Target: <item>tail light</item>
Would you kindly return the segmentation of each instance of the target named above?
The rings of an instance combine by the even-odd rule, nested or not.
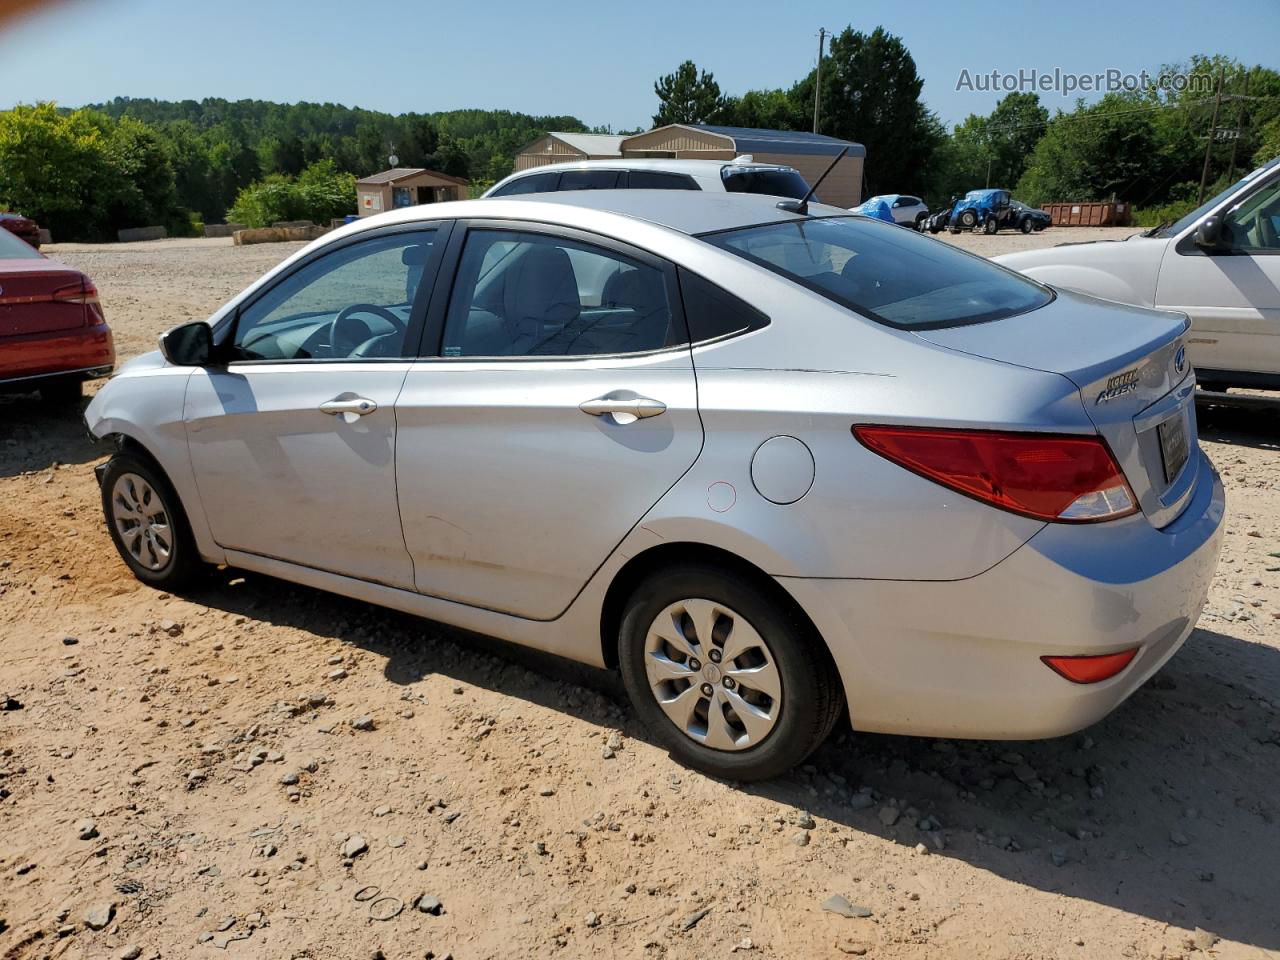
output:
[[[104,319],[96,286],[86,276],[80,283],[64,286],[55,290],[52,295],[55,302],[78,303],[85,306],[87,313],[100,322]]]
[[[1108,447],[1100,437],[991,431],[855,425],[852,434],[872,451],[921,476],[992,506],[1039,520],[1082,523],[1109,520],[1135,513],[1137,501]]]
[[[1134,658],[1138,651],[1137,647],[1116,653],[1092,656],[1045,656],[1041,658],[1045,664],[1065,679],[1078,684],[1092,684],[1111,678],[1125,669]]]

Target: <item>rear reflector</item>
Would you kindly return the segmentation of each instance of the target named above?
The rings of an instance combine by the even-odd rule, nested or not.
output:
[[[1100,437],[1029,433],[856,425],[852,428],[854,436],[871,450],[909,470],[970,497],[1005,510],[1044,521],[1093,522],[1113,519],[1136,512],[1136,500],[1105,442]]]
[[[1133,659],[1138,651],[1137,647],[1117,653],[1095,656],[1045,656],[1041,658],[1044,663],[1061,676],[1076,684],[1092,684],[1111,678],[1126,668]]]

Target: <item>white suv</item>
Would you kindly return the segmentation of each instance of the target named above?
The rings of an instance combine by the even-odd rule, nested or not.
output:
[[[600,189],[666,189],[763,194],[801,200],[809,191],[809,185],[795,168],[784,165],[757,163],[748,155],[730,161],[657,158],[625,158],[568,162],[536,167],[514,173],[488,190],[483,197],[507,197],[521,194]]]
[[[865,201],[868,205],[877,200],[883,201],[888,205],[891,215],[896,223],[920,229],[921,222],[927,218],[929,213],[927,206],[920,197],[906,195],[880,195]]]
[[[1070,244],[996,257],[997,262],[1041,281],[1119,302],[1186,312],[1194,325],[1186,344],[1200,384],[1211,390],[1235,386],[1280,390],[1280,156],[1177,221],[1130,237],[1126,240]]]

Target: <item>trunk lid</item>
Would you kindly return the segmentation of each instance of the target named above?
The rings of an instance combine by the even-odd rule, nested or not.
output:
[[[922,339],[955,350],[1015,365],[1060,374],[1076,384],[1086,413],[1110,446],[1145,514],[1157,528],[1174,520],[1193,494],[1197,438],[1194,410],[1194,379],[1183,343],[1190,321],[1183,315],[1134,307],[1059,290],[1055,301],[1029,313],[992,322],[916,332]]]
[[[83,274],[58,262],[46,259],[0,260],[0,338],[60,331],[85,326],[87,319],[85,303],[54,296],[60,291],[73,296],[83,291],[85,282]]]

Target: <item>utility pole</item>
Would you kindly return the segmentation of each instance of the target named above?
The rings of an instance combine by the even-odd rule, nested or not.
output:
[[[1233,183],[1236,163],[1238,144],[1244,133],[1246,112],[1246,105],[1248,94],[1249,74],[1246,70],[1244,77],[1242,96],[1240,100],[1237,121],[1236,135],[1233,141],[1227,183]]]
[[[819,38],[817,68],[815,80],[814,103],[813,133],[818,133],[819,127],[820,107],[821,73],[826,28],[820,28],[818,38]]]
[[[1214,109],[1210,128],[1207,136],[1204,160],[1202,170],[1202,177],[1200,182],[1197,205],[1203,203],[1206,189],[1210,163],[1211,150],[1216,133],[1217,123],[1221,103],[1224,68],[1220,67],[1217,82]]]

